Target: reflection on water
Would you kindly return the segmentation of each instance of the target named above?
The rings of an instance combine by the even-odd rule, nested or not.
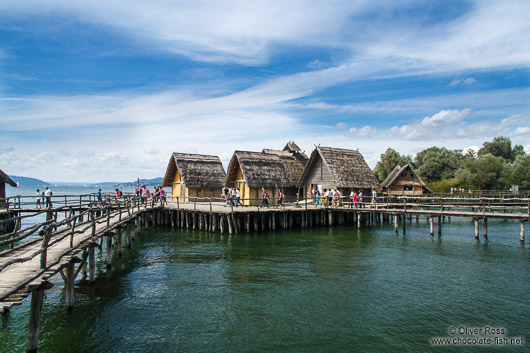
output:
[[[42,352],[147,352],[170,351],[201,352],[304,352],[371,351],[384,352],[432,350],[428,338],[448,336],[447,329],[452,326],[484,327],[490,326],[507,328],[509,336],[525,336],[530,323],[528,314],[530,259],[527,245],[521,246],[518,240],[519,223],[489,221],[489,242],[475,242],[473,226],[466,220],[444,223],[442,238],[429,236],[428,223],[410,224],[405,235],[394,236],[393,226],[382,226],[360,231],[349,227],[342,227],[270,232],[231,236],[187,230],[152,229],[142,234],[121,259],[115,257],[112,273],[105,273],[104,256],[100,255],[99,276],[94,286],[80,279],[76,288],[76,306],[72,312],[66,312],[60,278],[45,299],[40,339]],[[24,351],[29,299],[22,306],[15,308],[8,318],[2,318],[1,352]],[[443,351],[461,352],[461,347],[443,347]],[[521,351],[528,347],[510,347],[508,351]]]

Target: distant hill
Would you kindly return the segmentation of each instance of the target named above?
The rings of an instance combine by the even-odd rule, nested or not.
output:
[[[10,175],[11,179],[16,182],[20,186],[39,186],[50,185],[50,183],[48,183],[39,179],[32,178],[26,177]]]
[[[38,179],[19,176],[10,176],[12,180],[16,182],[21,186],[34,186],[57,185],[88,185],[85,183],[56,182],[52,183],[46,182]],[[138,181],[134,181],[132,182],[106,182],[92,183],[88,184],[99,187],[113,187],[136,186]],[[162,176],[157,178],[149,179],[140,179],[140,185],[153,186],[160,186],[163,180]]]
[[[140,179],[139,182],[140,185],[153,186],[157,186],[161,185],[164,178],[162,177],[157,177],[159,178],[147,179]],[[121,186],[134,186],[138,185],[138,181],[132,181],[134,182],[118,183]]]

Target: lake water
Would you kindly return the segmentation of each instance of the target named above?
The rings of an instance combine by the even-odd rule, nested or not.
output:
[[[475,242],[473,224],[468,220],[453,219],[443,225],[442,237],[430,238],[428,223],[424,220],[409,225],[405,236],[394,237],[393,225],[385,225],[359,231],[350,227],[323,228],[243,234],[230,236],[189,230],[173,230],[163,227],[149,229],[138,237],[131,250],[125,250],[122,259],[115,256],[112,271],[106,272],[103,251],[99,256],[97,283],[90,285],[82,279],[77,281],[74,311],[65,311],[61,279],[55,279],[56,286],[48,291],[44,301],[39,352],[330,352],[491,351],[492,347],[447,346],[435,348],[430,342],[431,337],[476,338],[484,335],[452,335],[447,332],[452,327],[482,329],[489,327],[506,329],[505,336],[526,338],[530,327],[530,254],[528,243],[521,245],[519,241],[519,222],[488,221],[489,241]],[[0,322],[0,352],[25,351],[29,306],[29,297]],[[529,345],[496,347],[496,351],[509,352],[530,351]]]

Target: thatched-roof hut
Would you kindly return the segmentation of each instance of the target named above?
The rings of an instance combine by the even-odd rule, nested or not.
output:
[[[7,184],[11,185],[13,187],[17,187],[17,184],[6,174],[1,170],[0,171],[0,206],[4,204],[5,202],[6,195],[6,191],[5,189]]]
[[[257,204],[261,202],[262,193],[261,189],[266,188],[273,202],[279,189],[289,188],[294,185],[289,179],[287,171],[285,167],[284,159],[295,158],[287,154],[281,157],[277,153],[261,152],[235,151],[229,164],[226,181],[226,186],[239,188],[243,204],[250,205]]]
[[[223,186],[226,175],[220,159],[216,156],[203,155],[197,154],[173,153],[169,161],[165,176],[162,185],[164,187],[172,187],[172,198],[174,202],[178,197],[180,201],[196,200],[196,198],[219,197]]]
[[[295,198],[298,191],[298,183],[308,160],[307,156],[302,152],[299,149],[294,142],[289,142],[282,151],[278,150],[264,149],[263,153],[275,154],[280,158],[284,165],[284,168],[288,179],[291,185],[282,189],[287,198]]]
[[[416,195],[428,193],[434,193],[431,189],[427,187],[423,181],[410,164],[408,164],[402,167],[398,164],[383,182],[381,185],[385,192],[392,195]]]
[[[345,149],[328,147],[317,146],[312,153],[299,181],[299,185],[305,189],[307,197],[309,197],[311,188],[316,187],[321,191],[337,188],[344,195],[349,195],[351,189],[362,190],[365,194],[373,188],[379,189],[379,184],[375,176],[369,167],[361,154],[357,151]]]

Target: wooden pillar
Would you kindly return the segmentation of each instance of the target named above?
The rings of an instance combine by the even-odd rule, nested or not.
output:
[[[398,235],[398,223],[399,218],[398,214],[395,214],[394,217],[394,230],[396,235]]]
[[[38,342],[41,316],[44,293],[44,291],[53,287],[53,283],[47,281],[40,285],[31,292],[31,304],[29,316],[28,332],[27,347],[27,352],[38,352]]]
[[[442,227],[441,216],[439,215],[437,220],[438,222],[438,236],[441,236],[442,232]]]
[[[524,220],[521,220],[520,223],[520,241],[523,242],[524,242],[525,238],[525,233]]]
[[[219,223],[220,233],[223,234],[224,232],[224,217],[221,213],[219,216]]]
[[[146,230],[147,232],[149,225],[149,212],[144,212],[144,230]]]
[[[131,237],[131,225],[132,224],[128,223],[126,225],[125,231],[126,229],[126,247],[129,248],[131,247],[132,240]]]
[[[233,225],[234,227],[233,223],[232,218],[229,214],[227,217],[226,215],[227,220],[229,233],[230,235],[233,234]]]
[[[117,239],[118,251],[118,256],[121,257],[122,257],[122,230],[121,226],[117,226],[119,227],[116,230]]]
[[[405,214],[403,215],[402,216],[402,228],[404,234],[406,231],[406,214]]]
[[[215,214],[212,214],[212,232],[216,232],[217,231],[217,227],[218,219],[217,214],[213,213]]]
[[[246,232],[249,233],[250,231],[250,213],[247,213],[246,216],[246,223],[245,221],[246,227]]]
[[[430,235],[433,236],[434,234],[434,218],[431,214],[431,216],[429,216],[430,230]]]
[[[75,266],[75,261],[71,261],[67,263],[66,268],[66,279],[65,283],[66,287],[66,299],[65,297],[66,306],[67,310],[72,310],[74,306],[74,293],[75,271],[76,273]]]
[[[479,219],[477,218],[474,219],[475,225],[475,239],[479,239]]]
[[[361,221],[362,215],[359,211],[359,213],[357,213],[357,228],[360,229],[362,225],[362,219]]]
[[[95,260],[95,247],[94,245],[90,245],[88,251],[89,251],[88,255],[89,265],[89,283],[94,283],[95,281],[95,267],[96,269]]]
[[[275,219],[276,217],[275,218],[275,213],[272,213],[271,216],[271,229],[274,230],[276,229]]]
[[[140,215],[137,215],[135,220],[136,222],[136,231],[138,235],[140,232]]]
[[[257,232],[258,230],[258,222],[260,213],[256,213],[254,214],[253,215],[254,231]]]
[[[332,211],[328,211],[328,225],[331,226],[333,225],[333,215]]]
[[[484,217],[483,222],[483,237],[486,241],[487,237],[487,219],[488,218]]]
[[[109,269],[111,268],[112,260],[112,235],[111,233],[107,233],[107,242],[106,257],[106,261],[107,269]]]

